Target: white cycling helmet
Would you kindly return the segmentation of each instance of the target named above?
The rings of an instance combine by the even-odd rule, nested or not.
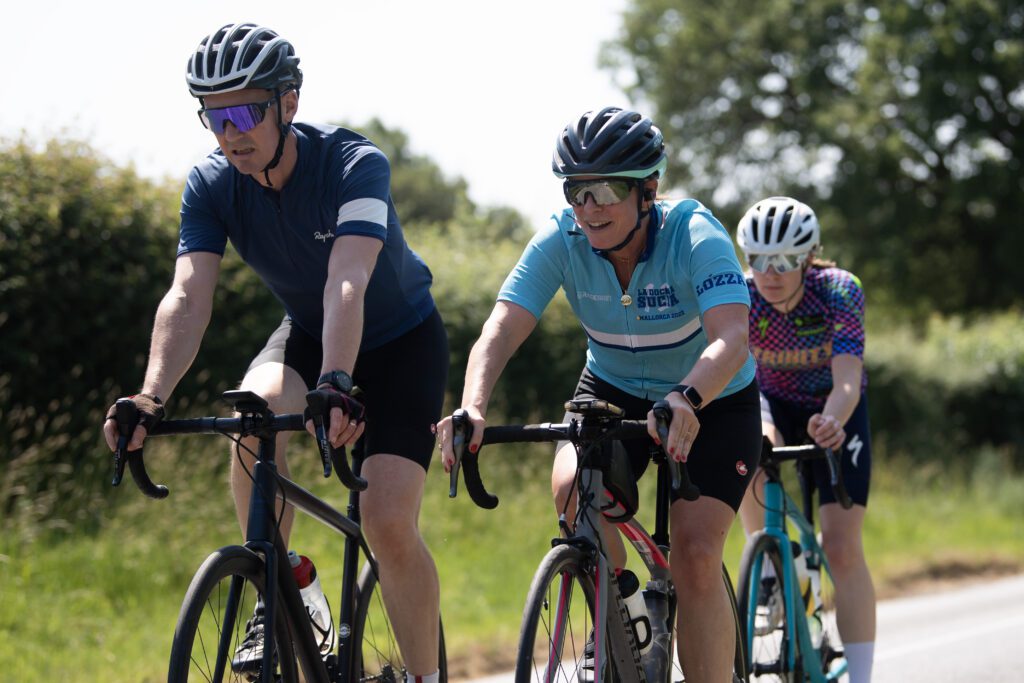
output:
[[[741,250],[748,256],[752,254],[779,255],[805,255],[820,246],[820,227],[814,211],[807,205],[797,200],[787,197],[776,196],[764,199],[756,203],[745,213],[738,226],[737,241]]]

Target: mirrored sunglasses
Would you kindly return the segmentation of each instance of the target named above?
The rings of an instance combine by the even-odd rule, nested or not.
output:
[[[802,254],[747,254],[746,257],[748,263],[752,269],[760,273],[766,273],[770,267],[774,268],[776,273],[781,274],[801,268],[809,256],[810,252],[806,252]]]
[[[271,99],[265,102],[247,104],[218,108],[203,108],[198,111],[199,117],[204,126],[216,134],[223,134],[226,122],[230,122],[238,131],[243,133],[252,130],[264,120],[267,111],[274,103],[276,99]]]
[[[598,206],[606,206],[618,203],[628,198],[633,187],[637,186],[637,181],[633,180],[611,179],[597,179],[595,180],[566,180],[563,185],[563,189],[566,200],[570,205],[581,206],[585,203],[588,193]]]

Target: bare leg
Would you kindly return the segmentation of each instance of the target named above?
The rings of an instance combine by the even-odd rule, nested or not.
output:
[[[305,407],[306,385],[294,370],[280,363],[267,362],[248,372],[239,388],[253,392],[267,400],[272,411],[279,414],[302,411]],[[244,537],[246,531],[252,482],[250,476],[258,447],[258,440],[254,438],[242,439],[243,448],[232,447],[230,482],[238,520]],[[290,476],[286,453],[290,434],[282,433],[276,438],[276,463],[278,471],[285,477]],[[294,509],[287,505],[281,519],[280,532],[287,547],[294,516]],[[277,503],[277,511],[280,516],[282,504],[280,499]],[[241,463],[235,455],[241,450]]]
[[[873,583],[863,550],[862,533],[865,507],[856,505],[845,511],[838,503],[824,505],[820,508],[822,544],[835,581],[836,595],[836,616],[840,633],[844,643],[866,643],[875,641],[876,631],[876,601]],[[857,673],[851,669],[851,676]]]
[[[380,583],[383,597],[399,646],[412,674],[427,675],[438,670],[439,631],[439,582],[435,563],[418,529],[418,518],[427,472],[417,463],[393,454],[374,454],[363,463],[362,474],[370,485],[361,495],[363,529],[380,567]]]
[[[671,533],[672,545],[670,563],[678,598],[677,627],[680,659],[687,683],[720,683],[731,680],[735,635],[731,606],[722,578],[722,561],[726,535],[735,517],[733,510],[723,502],[709,497],[702,497],[695,501],[677,501],[671,507]]]

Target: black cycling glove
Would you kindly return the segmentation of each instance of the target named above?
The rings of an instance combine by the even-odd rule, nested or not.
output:
[[[134,396],[126,397],[133,402],[139,413],[139,417],[138,424],[141,424],[148,432],[152,432],[153,428],[165,417],[165,411],[161,399],[154,395],[140,393]],[[116,419],[116,402],[108,411],[105,420]]]
[[[362,403],[361,403],[349,395],[339,391],[331,386],[323,386],[311,393],[319,393],[325,397],[327,404],[326,408],[328,412],[333,407],[339,407],[346,416],[351,420],[357,423],[362,422],[365,418],[365,409]],[[308,405],[304,412],[304,416],[305,420],[312,420],[313,416]]]

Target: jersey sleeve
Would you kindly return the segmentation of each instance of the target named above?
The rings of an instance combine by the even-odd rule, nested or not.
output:
[[[701,313],[719,305],[737,303],[750,307],[751,303],[747,284],[728,233],[712,216],[698,212],[691,216],[690,233],[692,245],[689,262],[689,272]]]
[[[557,225],[554,221],[549,229],[536,234],[527,246],[516,265],[506,278],[499,292],[497,300],[514,303],[526,309],[538,319],[563,282],[565,276],[566,250]]]
[[[390,166],[385,154],[369,143],[351,143],[338,149],[336,158],[329,168],[338,178],[334,188],[334,203],[338,210],[334,236],[359,235],[375,237],[382,240],[387,240],[390,187]]]
[[[863,291],[859,278],[844,271],[838,271],[841,275],[830,288],[831,295],[829,303],[832,313],[833,335],[833,356],[847,353],[863,359],[865,342],[864,319],[865,303]]]
[[[224,255],[227,241],[227,230],[217,215],[210,186],[206,178],[198,167],[194,167],[188,176],[181,200],[179,241],[176,255],[194,252],[209,252]]]

